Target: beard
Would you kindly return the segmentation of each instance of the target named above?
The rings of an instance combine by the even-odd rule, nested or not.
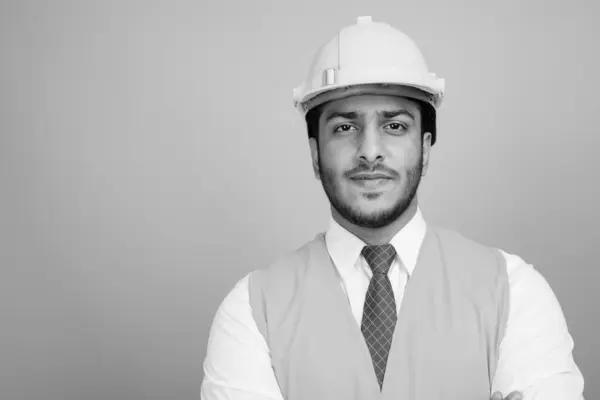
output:
[[[357,209],[343,198],[339,182],[336,178],[334,171],[326,167],[322,161],[320,153],[318,154],[319,173],[324,190],[332,206],[344,219],[357,226],[365,228],[376,229],[386,227],[398,219],[408,208],[416,195],[420,183],[422,172],[422,168],[423,152],[421,151],[418,161],[414,167],[407,171],[406,181],[406,186],[403,192],[392,206],[385,209],[369,213],[364,213]],[[359,166],[356,171],[369,171],[370,169],[364,166]],[[367,198],[371,198],[375,196],[367,194]]]

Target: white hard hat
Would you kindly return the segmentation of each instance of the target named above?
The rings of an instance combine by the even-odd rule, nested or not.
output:
[[[371,17],[358,17],[356,24],[341,29],[337,35],[317,52],[305,81],[293,90],[293,104],[304,115],[311,109],[326,102],[357,94],[395,94],[423,101],[438,109],[442,102],[444,91],[444,80],[429,72],[426,62],[421,52],[412,39],[405,34],[385,23],[379,22],[372,22]]]

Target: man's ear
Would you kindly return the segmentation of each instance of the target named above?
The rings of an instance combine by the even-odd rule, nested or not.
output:
[[[313,170],[315,175],[316,179],[320,180],[319,162],[318,147],[317,138],[312,137],[310,138],[309,139],[309,143],[311,154]]]
[[[431,146],[432,135],[430,132],[426,132],[423,134],[422,145],[423,159],[422,172],[421,176],[424,177],[426,174],[428,169]]]

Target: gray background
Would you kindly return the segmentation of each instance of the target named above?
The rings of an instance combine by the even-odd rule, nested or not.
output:
[[[447,80],[447,98],[440,117],[439,137],[420,196],[426,217],[485,243],[516,253],[538,268],[553,287],[563,307],[576,344],[575,357],[586,378],[586,397],[599,398],[598,303],[598,234],[600,88],[598,1],[389,1],[385,2],[317,1],[55,1],[2,1],[0,7],[0,398],[10,400],[198,399],[208,332],[214,312],[234,283],[249,271],[264,267],[280,254],[301,245],[327,226],[328,205],[318,181],[313,178],[304,124],[291,105],[291,89],[303,78],[316,48],[361,14],[389,22],[409,34],[420,45],[433,71]]]

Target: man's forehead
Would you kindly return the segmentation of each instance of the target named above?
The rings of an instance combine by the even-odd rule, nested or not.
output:
[[[327,114],[333,112],[354,112],[362,114],[369,113],[377,113],[398,111],[404,109],[416,113],[420,110],[418,103],[414,100],[399,96],[381,95],[356,95],[332,101],[324,106],[323,114]]]

